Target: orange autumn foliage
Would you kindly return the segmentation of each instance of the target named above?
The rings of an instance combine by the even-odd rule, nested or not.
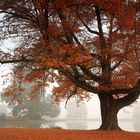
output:
[[[109,129],[118,130],[119,128],[117,122],[117,114],[120,109],[136,101],[139,96],[140,86],[140,37],[140,12],[139,7],[140,3],[138,1],[112,0],[54,0],[46,1],[41,0],[35,1],[25,0],[21,1],[15,0],[8,0],[0,2],[0,13],[4,13],[2,23],[0,27],[1,34],[0,35],[2,39],[8,37],[21,37],[21,45],[14,50],[14,55],[10,55],[6,54],[1,57],[1,63],[13,63],[20,62],[21,66],[26,67],[31,70],[24,78],[28,81],[38,81],[40,86],[44,84],[44,78],[47,86],[49,82],[54,83],[56,80],[59,86],[54,88],[53,92],[59,102],[63,98],[68,98],[72,96],[76,96],[81,100],[90,97],[89,92],[98,95],[101,105],[101,110],[102,122],[101,129],[104,130]],[[116,114],[112,118],[110,114]],[[35,87],[34,90],[38,90]]]

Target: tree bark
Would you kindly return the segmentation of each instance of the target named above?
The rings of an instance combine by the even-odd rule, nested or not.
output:
[[[118,124],[118,121],[117,116],[119,109],[117,105],[117,103],[112,96],[113,95],[104,94],[105,93],[97,95],[99,96],[100,103],[101,113],[101,120],[102,122],[100,127],[99,130],[121,130]]]

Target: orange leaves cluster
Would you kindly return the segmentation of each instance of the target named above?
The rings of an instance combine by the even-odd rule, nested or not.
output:
[[[102,91],[109,91],[110,89],[108,86],[104,85],[100,85],[96,88]]]
[[[121,0],[96,0],[96,2],[95,3],[100,6],[104,8],[103,9],[107,12],[103,13],[106,15],[110,15],[110,13],[113,17],[114,15],[116,16],[120,26],[122,27],[120,28],[127,29],[132,29],[133,26],[134,28],[135,21],[133,13],[134,15],[135,11],[135,8],[134,10],[133,4],[129,3],[131,4],[127,4],[125,3]]]
[[[56,80],[56,81],[59,85],[60,86],[56,86],[53,90],[53,93],[55,96],[56,101],[61,101],[62,98],[66,98],[72,93],[74,88],[74,84],[68,79],[67,78],[58,76]]]
[[[80,1],[66,0],[44,1],[46,0],[30,1],[25,1],[25,7],[23,3],[18,7],[15,0],[12,1],[11,7],[7,6],[4,0],[5,8],[21,16],[20,18],[15,16],[7,16],[7,25],[11,24],[12,25],[19,21],[25,24],[24,29],[22,24],[19,26],[25,31],[26,39],[29,34],[29,39],[27,39],[32,44],[27,47],[21,47],[15,50],[15,56],[25,59],[25,58],[33,60],[27,66],[33,70],[28,73],[26,77],[16,69],[14,73],[18,73],[18,78],[21,80],[25,78],[28,82],[38,82],[37,87],[33,89],[33,92],[38,90],[41,85],[41,79],[48,78],[49,76],[51,82],[54,82],[54,70],[51,74],[47,72],[53,69],[63,71],[69,70],[70,74],[76,78],[76,71],[79,75],[78,79],[92,86],[97,82],[99,86],[98,89],[106,91],[109,89],[106,85],[99,85],[101,83],[107,83],[108,79],[112,79],[112,87],[128,87],[133,85],[137,79],[138,67],[138,62],[134,50],[135,45],[134,26],[135,11],[133,6],[121,0],[82,0]],[[54,92],[59,101],[61,97],[68,97],[72,93],[75,88],[74,83],[62,78],[59,83],[60,87],[55,88]],[[79,87],[77,90],[77,95],[82,99],[89,95]],[[118,66],[113,70],[111,67],[118,63]],[[86,68],[85,72],[80,68],[82,65]],[[100,77],[105,77],[101,82]],[[28,33],[25,27],[28,27]],[[60,73],[58,75],[62,76]]]
[[[28,70],[26,75],[25,73],[26,77],[25,75],[25,81],[32,82],[37,80],[38,79],[42,79],[46,76],[47,77],[46,73],[44,72],[46,71],[35,70],[31,72],[29,71]]]
[[[79,64],[83,63],[91,57],[90,52],[87,50],[82,50],[84,49],[80,47],[82,46],[75,45],[71,46],[72,45],[68,45],[67,47],[66,45],[66,55],[69,55],[67,56],[66,57],[66,62],[70,63],[71,64]]]
[[[48,8],[48,4],[43,0],[39,0],[39,1],[40,2],[36,1],[33,2],[36,8],[40,10]]]
[[[128,28],[131,29],[135,26],[135,19],[132,18],[133,15],[128,15],[124,17],[123,16],[123,20],[121,20],[121,22],[123,26],[123,28],[128,30]]]
[[[62,57],[63,55],[64,62],[66,62],[66,63],[71,65],[74,64],[82,63],[84,60],[85,53],[83,52],[82,51],[79,46],[73,45],[64,45],[63,47],[58,49],[58,55],[59,53]]]
[[[129,63],[123,64],[121,64],[120,69],[117,69],[114,73],[112,77],[112,87],[115,88],[132,88],[136,83],[139,77],[140,76],[138,71],[137,66],[133,65],[133,63],[132,64],[130,60]],[[133,62],[133,58],[132,61]]]
[[[61,78],[63,77],[59,77],[57,81],[57,83],[60,85],[58,86],[53,89],[53,93],[55,97],[55,99],[58,103],[59,102],[63,99],[65,99],[69,97],[69,96],[72,97],[77,97],[78,101],[82,101],[86,99],[88,100],[89,99],[91,95],[86,91],[78,87],[68,79],[65,77]]]
[[[71,0],[55,0],[55,8],[56,10],[59,9],[67,8],[68,6],[75,5],[75,1]]]
[[[18,86],[14,84],[13,86],[6,88],[2,94],[1,93],[2,98],[6,98],[10,99],[11,102],[14,102],[18,104],[22,104],[23,102],[22,101],[22,97],[20,95],[22,94],[20,93],[24,91],[24,87],[20,86],[19,88]]]
[[[48,68],[46,67],[53,68],[62,68],[66,69],[67,67],[67,66],[79,64],[84,63],[90,58],[91,58],[90,52],[88,50],[84,49],[80,46],[76,45],[64,44],[57,42],[58,43],[51,41],[53,42],[44,41],[46,40],[40,40],[42,41],[35,45],[35,46],[32,50],[34,54],[36,57],[34,58],[37,66],[40,68]]]
[[[4,98],[12,102],[14,102],[18,104],[20,104],[24,103],[24,95],[25,93],[27,98],[28,96],[30,100],[39,99],[40,95],[40,94],[44,94],[44,91],[41,90],[44,89],[45,86],[48,86],[48,82],[51,82],[48,80],[47,82],[47,79],[49,75],[46,70],[46,72],[41,70],[33,70],[32,72],[30,68],[25,68],[24,65],[20,64],[22,65],[17,65],[14,69],[14,75],[11,85],[6,88],[2,94],[3,98]]]
[[[57,38],[61,36],[62,34],[62,28],[57,26],[58,25],[56,25],[52,23],[53,24],[50,24],[48,29],[46,30],[46,34],[49,34],[49,36],[56,39]]]
[[[116,77],[112,79],[112,88],[131,88],[135,85],[136,81],[136,78],[132,77],[130,78],[120,77]]]
[[[44,85],[42,84],[35,84],[30,90],[30,92],[28,94],[29,99],[32,100],[39,100],[40,98],[40,92],[42,88],[43,90]]]

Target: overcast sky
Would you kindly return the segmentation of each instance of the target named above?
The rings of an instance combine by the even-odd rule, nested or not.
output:
[[[95,94],[92,99],[84,104],[87,106],[88,113],[87,117],[89,118],[93,118],[97,119],[100,118],[100,108],[98,98]],[[9,64],[5,64],[7,65],[1,65],[0,72],[0,92],[2,89],[2,87],[6,87],[9,83],[9,82],[3,84],[3,77],[4,75],[8,75],[10,69],[10,68]],[[13,41],[10,39],[6,40],[5,41],[0,46],[1,49],[7,52],[16,47],[18,43],[18,41],[16,40]],[[131,119],[133,115],[132,116],[133,112],[133,107],[126,107],[126,108],[121,110],[119,113],[119,118],[122,118]],[[60,117],[65,117],[66,111],[65,106],[64,108],[64,104],[63,102],[61,106],[62,110]],[[8,76],[6,77],[10,78]]]

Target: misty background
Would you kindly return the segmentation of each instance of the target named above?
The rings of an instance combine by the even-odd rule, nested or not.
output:
[[[7,119],[1,119],[0,122],[0,127],[32,127],[49,128],[58,127],[56,128],[71,129],[95,129],[99,128],[100,124],[100,107],[97,95],[93,95],[91,99],[87,102],[87,101],[79,103],[78,104],[75,98],[74,98],[70,100],[65,109],[65,101],[59,104],[60,111],[56,117],[42,116],[42,119],[37,121],[33,119],[32,121],[27,119],[20,121],[15,119],[11,119],[10,117]],[[135,131],[140,132],[140,104],[139,100],[132,105],[124,108],[120,110],[119,114],[118,112],[119,126],[123,129],[129,131]],[[12,65],[8,64],[5,64],[0,66],[0,93],[2,93],[4,89],[5,88],[9,85],[10,85],[11,78],[9,73],[11,72]],[[0,48],[6,52],[10,51],[18,45],[18,39],[14,41],[10,39],[4,41],[3,42],[0,47]],[[0,99],[0,117],[7,116],[11,116],[11,111],[6,103],[1,101],[1,97]],[[51,89],[53,85],[52,83],[48,89],[47,87],[45,92],[51,94]],[[42,108],[47,109],[47,105],[45,108],[45,106]],[[24,125],[27,123],[29,125]]]

